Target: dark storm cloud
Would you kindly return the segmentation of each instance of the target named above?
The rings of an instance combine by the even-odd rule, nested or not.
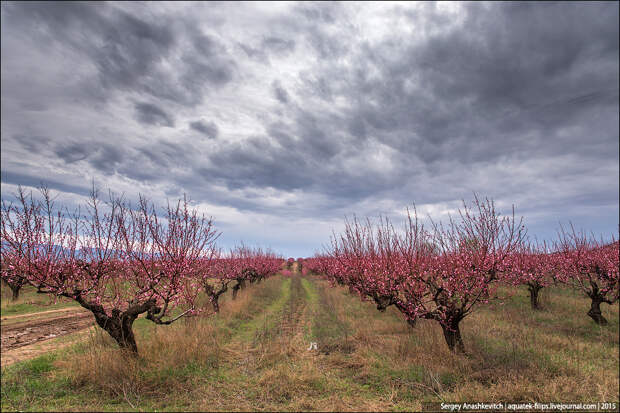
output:
[[[219,130],[217,126],[214,122],[209,121],[207,122],[198,120],[200,121],[196,121],[190,122],[191,129],[195,130],[202,134],[208,138],[213,139],[217,138],[218,134],[219,134]]]
[[[174,120],[171,115],[170,115],[162,109],[155,105],[149,103],[141,102],[134,105],[136,118],[140,123],[146,124],[163,126],[172,127],[174,126]]]
[[[66,145],[62,145],[55,150],[55,154],[66,163],[72,163],[80,161],[85,159],[89,156],[90,152],[89,143],[73,143]]]
[[[342,29],[352,29],[353,26],[349,19],[349,15],[345,10],[342,4],[335,2],[322,2],[318,3],[300,3],[296,4],[296,11],[301,21],[304,21],[303,31],[305,40],[318,55],[322,59],[338,59],[349,53],[351,44],[343,36]],[[335,27],[340,30],[334,31]]]
[[[327,23],[328,24],[333,24],[337,23],[337,18],[336,13],[339,8],[340,10],[338,3],[332,2],[317,2],[313,3],[297,3],[296,8],[298,13],[313,23],[319,25]]]
[[[268,187],[286,191],[296,190],[315,191],[331,196],[330,202],[333,208],[345,206],[355,199],[362,199],[376,194],[389,187],[392,178],[372,170],[358,169],[351,171],[342,168],[340,161],[333,158],[340,153],[346,153],[342,142],[335,138],[336,131],[328,129],[334,120],[320,119],[300,109],[296,115],[294,126],[287,125],[280,122],[271,123],[266,129],[268,135],[253,136],[240,143],[226,144],[217,151],[207,154],[210,166],[201,168],[200,172],[203,177],[216,180],[231,189]],[[329,130],[327,134],[322,128]]]
[[[247,57],[259,63],[270,65],[271,63],[271,57],[285,57],[295,50],[296,46],[296,42],[292,39],[286,39],[272,35],[263,38],[262,41],[252,41],[248,43],[237,43],[237,47],[241,49]]]
[[[231,81],[234,68],[234,63],[224,48],[211,38],[195,28],[192,22],[182,25],[187,30],[178,30],[173,22],[165,16],[153,16],[146,13],[133,14],[110,3],[46,2],[20,2],[6,4],[3,8],[7,16],[6,23],[12,30],[20,30],[32,33],[43,44],[54,44],[70,48],[81,55],[97,69],[100,85],[92,85],[83,95],[105,100],[113,90],[125,91],[133,90],[184,105],[195,105],[201,102],[208,87],[219,87]],[[183,65],[170,71],[168,63],[172,63],[180,41],[184,37],[191,37],[191,45],[184,47]]]
[[[92,156],[90,156],[88,161],[93,168],[107,175],[114,173],[117,167],[123,163],[124,157],[123,152],[118,147],[107,144],[102,144],[94,147]]]
[[[296,120],[304,155],[316,160],[330,161],[334,156],[340,152],[343,142],[337,139],[334,132],[327,134],[326,131],[327,126],[322,125],[320,120],[313,115],[305,111],[300,111]]]
[[[267,136],[254,136],[239,144],[230,144],[223,149],[209,156],[210,166],[201,168],[199,172],[203,177],[217,180],[232,189],[252,187],[270,187],[287,190],[302,188],[312,184],[312,179],[307,173],[306,163],[301,155],[292,147],[285,148],[275,145]]]
[[[350,57],[355,64],[348,66],[334,65],[317,74],[308,74],[305,80],[306,92],[329,103],[338,96],[354,104],[345,118],[348,133],[363,140],[370,136],[400,152],[408,153],[430,166],[440,160],[456,159],[467,164],[493,160],[508,153],[539,156],[560,152],[574,152],[574,148],[613,145],[617,135],[618,68],[618,46],[617,4],[610,3],[597,7],[581,4],[533,6],[500,3],[490,5],[468,4],[464,23],[448,30],[430,33],[424,42],[409,42],[402,38],[389,38],[374,46],[364,45]],[[313,36],[327,50],[336,48],[342,43],[318,29]],[[425,7],[411,17],[412,25],[422,18],[433,22],[436,11],[431,7]],[[568,129],[573,131],[560,139],[554,138]],[[583,134],[591,135],[588,143],[584,141]]]
[[[263,63],[267,63],[269,60],[268,56],[265,50],[259,47],[254,47],[248,44],[241,43],[237,43],[237,45],[245,54],[249,58],[255,61]]]
[[[348,129],[349,133],[357,138],[361,139],[365,139],[367,131],[366,130],[366,122],[363,117],[358,115],[359,116],[352,116],[348,121]]]
[[[183,55],[183,62],[186,69],[181,77],[181,81],[188,91],[203,89],[206,84],[212,87],[222,87],[232,80],[236,65],[232,59],[228,54],[227,49],[212,36],[207,35],[196,29],[191,32],[193,48]]]
[[[499,155],[499,148],[526,134],[535,133],[543,149],[547,144],[544,137],[570,125],[592,123],[595,138],[608,139],[605,129],[615,130],[613,119],[603,124],[594,121],[594,112],[617,109],[618,71],[618,43],[617,4],[606,4],[599,8],[580,3],[546,5],[539,7],[529,4],[500,4],[487,7],[469,3],[467,17],[462,25],[448,32],[441,32],[419,45],[382,44],[383,56],[369,53],[370,58],[361,57],[380,71],[381,76],[375,80],[360,78],[356,87],[368,91],[376,105],[361,104],[357,110],[378,132],[408,131],[409,140],[384,138],[385,142],[400,150],[412,150],[421,141],[430,143],[430,148],[450,142],[468,141],[464,152],[442,151],[446,155],[455,155],[466,161],[489,160]],[[495,145],[489,145],[488,156],[478,153],[484,135]],[[409,93],[404,85],[408,81],[413,81],[412,74],[415,78],[416,88]],[[399,59],[391,59],[387,55],[399,49]],[[566,144],[553,140],[552,151]],[[580,144],[576,136],[574,144]]]
[[[456,168],[473,168],[503,159],[515,160],[579,154],[586,163],[600,157],[617,158],[618,86],[617,5],[607,4],[599,8],[581,4],[535,6],[506,4],[467,4],[464,22],[446,31],[429,31],[427,40],[409,43],[405,38],[389,38],[375,45],[366,44],[348,53],[353,65],[344,66],[331,62],[320,70],[301,74],[304,95],[329,103],[339,97],[350,103],[350,110],[331,116],[315,116],[309,111],[297,108],[287,115],[293,124],[264,126],[272,140],[260,138],[261,145],[231,145],[212,155],[211,159],[224,164],[242,164],[241,168],[222,178],[234,187],[274,187],[280,189],[309,188],[354,202],[404,184],[421,201],[438,202],[459,192],[443,185],[443,195],[428,191],[427,185],[409,179],[421,170],[441,176]],[[330,168],[328,164],[346,161],[373,142],[383,143],[404,156],[392,158],[390,175],[357,169]],[[307,35],[320,56],[338,56],[344,42],[320,27]],[[428,27],[445,20],[433,7],[427,6],[408,16],[412,24],[423,19]],[[301,8],[301,13],[311,20],[334,25],[333,9]],[[280,83],[274,82],[271,89],[281,103]],[[297,166],[293,172],[279,162],[284,158]],[[405,192],[390,194],[406,202],[412,201]],[[228,172],[211,170],[212,174]]]
[[[54,154],[66,164],[72,164],[82,161],[86,161],[97,171],[106,175],[114,173],[117,167],[122,164],[124,157],[122,150],[118,147],[107,143],[94,142],[86,139],[82,142],[66,144],[62,144],[54,149]]]
[[[119,174],[135,181],[153,184],[170,184],[175,187],[181,184],[184,174],[194,174],[193,169],[198,167],[200,160],[200,150],[190,142],[177,143],[165,140],[152,140],[146,139],[148,143],[136,145],[130,149],[126,147],[121,155],[123,160],[112,165]]]
[[[284,89],[279,81],[275,81],[272,83],[272,87],[273,93],[277,100],[281,102],[282,103],[288,103],[290,98],[288,92]]]
[[[7,24],[20,27],[24,30],[31,30],[38,26],[39,30],[34,32],[44,41],[68,45],[87,55],[98,69],[103,87],[132,87],[153,73],[154,67],[169,51],[174,43],[174,37],[169,28],[162,25],[150,23],[116,8],[110,4],[96,3],[59,2],[21,2],[7,4]]]
[[[24,187],[29,187],[36,188],[44,186],[56,191],[87,196],[89,193],[89,189],[87,185],[83,186],[72,185],[65,182],[47,177],[37,176],[25,173],[19,173],[8,171],[3,171],[1,177],[3,182],[14,185],[20,185]],[[11,197],[12,194],[8,193],[7,195]],[[5,195],[3,191],[3,199]]]

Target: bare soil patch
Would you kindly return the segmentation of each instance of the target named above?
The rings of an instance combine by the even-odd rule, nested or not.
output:
[[[36,343],[20,347],[5,351],[3,350],[1,358],[1,363],[2,367],[18,362],[34,358],[46,353],[48,353],[71,345],[79,341],[86,339],[92,333],[94,326],[93,327],[78,331],[72,333],[58,338],[36,342]]]
[[[30,345],[38,342],[66,335],[86,328],[94,324],[94,318],[90,312],[85,312],[74,309],[74,312],[67,314],[63,312],[59,315],[55,315],[41,319],[36,319],[19,322],[1,326],[1,352],[4,353],[17,348]]]

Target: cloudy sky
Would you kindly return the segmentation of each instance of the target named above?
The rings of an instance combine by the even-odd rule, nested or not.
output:
[[[98,186],[131,196],[141,192],[160,202],[188,194],[197,206],[215,218],[225,247],[239,241],[271,247],[289,256],[310,256],[328,240],[332,230],[340,230],[344,216],[398,216],[415,201],[419,212],[440,218],[476,193],[494,198],[504,212],[514,203],[533,235],[550,238],[561,221],[606,235],[617,231],[619,207],[619,3],[319,3],[88,3],[1,3],[1,167],[2,197],[9,200],[17,185],[35,186],[42,182],[59,192],[59,200],[70,204],[86,194],[93,178]]]

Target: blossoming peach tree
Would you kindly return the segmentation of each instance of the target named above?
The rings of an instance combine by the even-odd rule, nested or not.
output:
[[[529,293],[531,309],[535,310],[540,310],[539,294],[542,289],[554,283],[558,278],[561,267],[559,263],[562,257],[556,252],[550,251],[546,244],[524,243],[519,250],[508,256],[507,269],[504,274],[503,279],[507,284],[516,286],[523,285],[527,287]]]
[[[559,280],[563,283],[582,292],[591,299],[590,309],[587,313],[596,324],[604,325],[608,323],[601,311],[600,304],[605,303],[611,305],[618,301],[619,295],[619,268],[620,242],[613,240],[607,243],[588,235],[582,231],[576,231],[571,224],[570,230],[560,229],[557,245],[557,249],[561,259],[559,266],[561,276]]]
[[[326,271],[331,279],[338,283],[347,285],[364,299],[372,299],[380,312],[393,305],[404,314],[409,324],[414,325],[418,318],[435,320],[441,325],[447,345],[452,351],[463,352],[464,346],[460,331],[460,323],[478,304],[487,302],[494,297],[495,284],[506,271],[509,256],[519,249],[524,239],[525,229],[520,220],[515,219],[513,208],[512,215],[502,216],[496,210],[493,201],[476,198],[472,207],[464,204],[457,219],[450,219],[449,224],[433,223],[431,231],[425,230],[415,214],[408,214],[408,220],[403,231],[396,231],[391,223],[384,218],[375,226],[368,220],[363,223],[356,219],[346,222],[343,234],[333,238],[327,257],[318,257],[306,263],[310,269]]]
[[[195,304],[199,290],[199,280],[196,276],[197,264],[212,256],[217,235],[212,222],[191,208],[186,197],[158,212],[152,202],[141,196],[135,208],[123,200],[110,195],[109,202],[102,202],[94,188],[88,201],[79,212],[71,213],[62,208],[57,208],[48,190],[42,187],[40,200],[19,188],[16,203],[3,202],[1,231],[3,268],[19,273],[40,292],[72,299],[93,313],[96,323],[113,338],[121,348],[137,355],[138,349],[132,327],[138,315],[146,314],[146,319],[156,324],[167,325],[185,316],[197,315],[203,310]]]

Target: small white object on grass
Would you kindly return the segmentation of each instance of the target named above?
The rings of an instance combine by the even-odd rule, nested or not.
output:
[[[318,350],[317,344],[316,342],[312,342],[311,341],[310,346],[307,350],[308,351],[310,351],[314,349],[314,350]]]

